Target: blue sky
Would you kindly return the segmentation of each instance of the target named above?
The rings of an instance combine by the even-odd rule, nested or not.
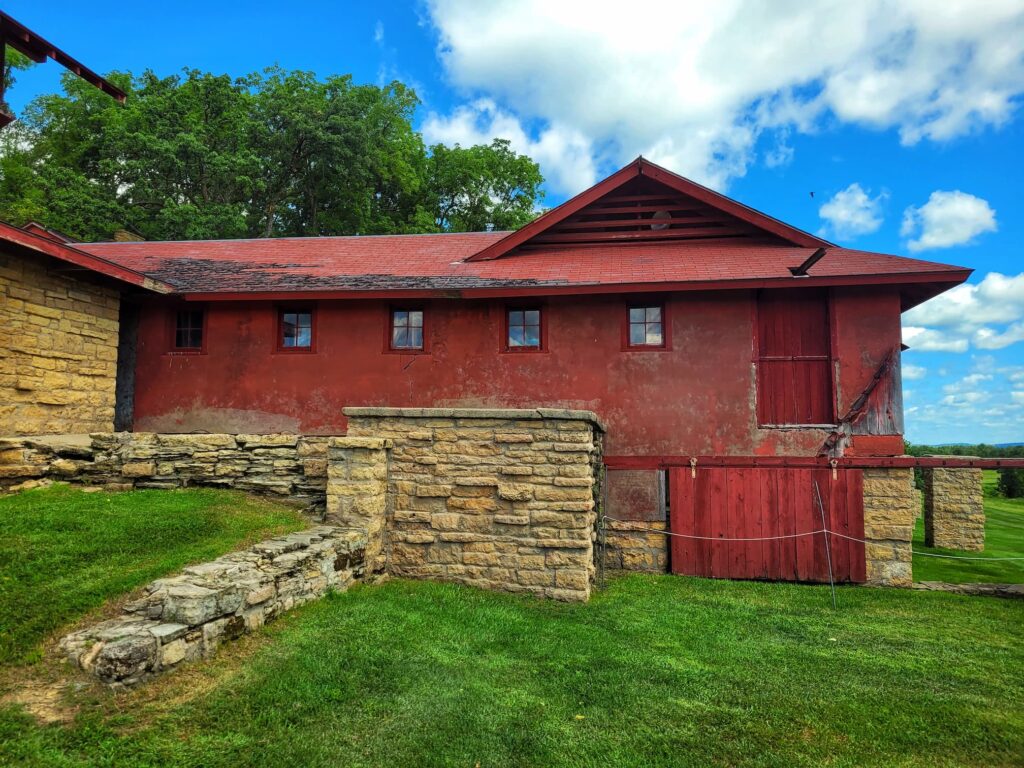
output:
[[[699,7],[653,2],[603,5],[579,2],[440,0],[410,3],[135,3],[8,0],[5,10],[97,71],[151,69],[164,76],[188,67],[240,75],[277,63],[286,68],[350,74],[363,83],[401,79],[415,88],[423,103],[416,120],[428,141],[466,144],[503,136],[539,162],[548,181],[546,205],[555,204],[641,154],[781,219],[847,246],[957,264],[976,269],[969,285],[905,315],[905,339],[912,349],[904,355],[908,438],[916,442],[1024,442],[1024,198],[1019,190],[1024,168],[1024,4],[1021,0],[951,1],[750,3],[734,0]],[[33,95],[57,89],[61,68],[52,62],[21,75],[8,100],[17,112]]]

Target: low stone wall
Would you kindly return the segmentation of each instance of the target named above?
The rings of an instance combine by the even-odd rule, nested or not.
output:
[[[327,521],[366,524],[366,517],[377,515],[380,504],[378,478],[384,466],[387,472],[386,526],[381,545],[387,571],[395,575],[456,581],[486,588],[529,593],[562,600],[587,600],[593,575],[595,495],[603,432],[600,422],[591,412],[548,409],[513,410],[346,408],[350,437],[331,442],[332,472],[328,488]],[[351,469],[333,469],[346,463]]]
[[[868,585],[906,587],[912,586],[912,540],[914,524],[919,514],[919,507],[913,483],[913,470],[908,468],[871,468],[863,470],[863,488],[866,576]]]
[[[29,487],[47,478],[101,486],[110,490],[165,489],[199,485],[226,488],[288,497],[322,509],[324,503],[327,475],[327,437],[312,437],[284,434],[262,435],[121,433],[93,433],[85,443],[69,443],[50,440],[0,439],[0,489],[7,490]]]
[[[655,531],[666,531],[666,523],[662,521],[639,522],[625,521],[614,521],[606,519],[604,535],[604,565],[606,569],[617,570],[662,573],[669,572],[669,536]]]
[[[210,656],[221,643],[262,626],[283,612],[324,595],[329,589],[342,590],[363,573],[366,538],[362,532],[324,526],[265,541],[243,551],[232,553],[211,562],[185,568],[180,576],[157,580],[146,587],[144,597],[125,606],[124,615],[67,635],[59,645],[70,661],[114,688],[130,686],[189,661]]]
[[[983,551],[985,541],[985,515],[983,503],[982,470],[971,468],[924,468],[922,472],[924,484],[924,500],[925,542],[927,546],[968,551]]]

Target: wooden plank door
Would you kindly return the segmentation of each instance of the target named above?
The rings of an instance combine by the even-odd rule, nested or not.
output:
[[[824,534],[796,535],[822,530],[822,513],[828,530],[856,538],[863,538],[862,472],[858,470],[838,470],[834,478],[829,469],[743,468],[699,467],[694,475],[687,466],[669,469],[670,531],[683,535],[671,537],[671,560],[673,573],[719,578],[828,582],[829,567]],[[831,535],[832,575],[837,582],[863,582],[865,578],[864,544]]]

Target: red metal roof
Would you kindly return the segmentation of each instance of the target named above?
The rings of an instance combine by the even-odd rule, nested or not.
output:
[[[563,247],[525,251],[512,258],[470,262],[469,257],[507,236],[506,232],[486,233],[162,242],[78,243],[77,248],[165,282],[193,298],[251,298],[287,293],[362,296],[378,293],[427,293],[454,296],[510,295],[655,290],[684,290],[741,287],[858,284],[930,284],[932,295],[966,279],[972,270],[933,262],[842,248],[830,248],[824,258],[812,267],[807,277],[793,277],[790,268],[799,266],[817,249],[810,247],[694,242]]]

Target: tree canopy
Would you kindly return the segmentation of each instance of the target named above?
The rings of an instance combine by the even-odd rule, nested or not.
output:
[[[113,73],[107,77],[129,95],[123,106],[69,73],[62,79],[62,93],[38,96],[0,137],[0,218],[20,225],[32,220],[83,240],[105,240],[126,227],[152,240],[438,232],[517,228],[534,218],[543,180],[536,162],[514,152],[505,140],[469,147],[426,146],[412,123],[419,100],[413,91],[398,81],[382,86],[355,84],[350,76],[333,76],[320,80],[311,73],[273,68],[238,79],[192,70],[170,77]]]

